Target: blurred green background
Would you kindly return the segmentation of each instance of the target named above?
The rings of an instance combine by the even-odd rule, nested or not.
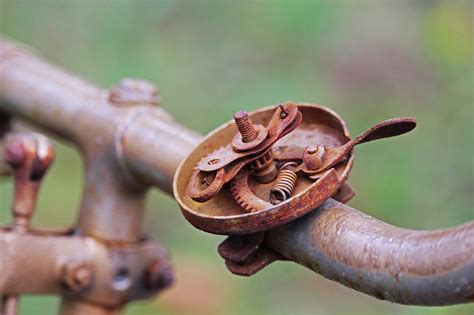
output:
[[[48,59],[64,68],[104,87],[111,87],[123,76],[147,78],[159,86],[163,106],[181,123],[204,134],[226,121],[239,109],[249,110],[287,100],[314,102],[331,107],[344,117],[354,135],[379,121],[396,116],[415,116],[419,127],[409,135],[360,146],[350,182],[358,193],[351,205],[387,222],[408,228],[429,229],[453,226],[474,219],[473,116],[473,1],[261,1],[220,2],[214,1],[46,1],[0,1],[0,30],[3,34],[31,45]],[[327,280],[295,264],[277,263],[249,279],[229,275],[215,248],[222,238],[195,230],[182,217],[174,200],[155,190],[149,197],[146,230],[169,247],[177,277],[177,285],[154,300],[134,303],[126,309],[127,314],[474,314],[473,305],[433,308],[403,306],[377,300]],[[75,150],[57,143],[57,159],[43,186],[38,210],[33,222],[39,227],[60,227],[73,224],[80,197],[83,171]],[[21,314],[54,314],[60,299],[54,297],[24,296],[21,303]],[[0,179],[0,224],[7,225],[10,219],[11,183],[9,179]]]

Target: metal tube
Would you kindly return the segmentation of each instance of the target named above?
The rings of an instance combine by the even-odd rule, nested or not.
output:
[[[433,231],[416,231],[398,228],[373,218],[359,211],[334,200],[330,199],[312,213],[290,224],[278,228],[267,233],[266,244],[289,259],[309,268],[327,278],[380,299],[403,304],[428,305],[442,305],[473,302],[474,298],[474,221],[453,228]]]
[[[12,43],[7,41],[0,41],[0,111],[27,121],[75,144],[83,154],[86,169],[85,188],[79,213],[78,228],[81,234],[91,236],[110,241],[125,242],[134,242],[140,237],[144,206],[144,193],[148,185],[153,185],[170,193],[172,180],[176,161],[181,160],[199,139],[197,135],[176,124],[163,109],[152,106],[118,106],[110,101],[108,91],[96,87],[62,71]],[[173,141],[181,145],[175,146]]]
[[[428,232],[400,229],[389,225],[333,200],[329,200],[314,212],[292,223],[269,232],[266,242],[267,246],[289,258],[331,279],[370,295],[398,303],[425,305],[439,305],[470,302],[474,297],[474,221],[458,227]],[[123,190],[116,189],[115,197],[130,190],[134,181],[139,185],[152,184],[170,193],[172,177],[179,163],[198,142],[200,137],[175,123],[160,109],[142,109],[135,111],[114,108],[106,99],[107,92],[96,88],[58,70],[33,56],[8,50],[0,59],[0,109],[10,114],[30,121],[78,145],[88,157],[95,149],[98,143],[110,149],[104,152],[103,166],[113,164],[107,171],[116,170],[123,183]],[[101,220],[99,210],[88,211],[83,202],[82,225],[91,234],[98,233],[111,238],[117,236],[106,224],[111,217]],[[131,212],[113,209],[117,204],[103,207],[104,212],[118,211],[116,218]],[[133,239],[139,229],[134,228],[130,235],[118,235],[118,238]],[[93,196],[86,204],[92,205],[100,201],[100,196]]]

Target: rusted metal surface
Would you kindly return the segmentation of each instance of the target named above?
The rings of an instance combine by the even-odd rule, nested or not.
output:
[[[54,158],[54,152],[47,138],[41,135],[32,133],[15,133],[6,137],[5,143],[6,143],[3,153],[5,160],[13,170],[14,184],[14,195],[12,205],[13,224],[12,229],[19,233],[26,233],[29,228],[31,218],[35,210],[38,192],[43,177]]]
[[[180,205],[185,216],[191,224],[205,231],[218,234],[246,234],[264,231],[289,222],[313,210],[337,192],[341,186],[347,179],[353,163],[354,156],[353,147],[358,144],[373,140],[395,136],[408,132],[416,126],[414,118],[398,118],[385,121],[374,126],[352,141],[347,128],[342,118],[327,108],[313,104],[287,102],[274,107],[265,108],[249,114],[242,111],[235,114],[233,122],[229,122],[209,134],[185,160],[177,171],[175,186],[175,197]],[[262,181],[262,176],[272,173],[274,169],[281,173],[277,180],[272,176]],[[256,162],[260,163],[258,169],[254,168]],[[352,196],[340,196],[347,200]]]
[[[265,233],[259,233],[244,235],[234,235],[230,236],[218,246],[218,252],[225,261],[226,267],[234,274],[242,276],[251,276],[277,260],[285,260],[284,256],[264,246]]]
[[[350,201],[355,195],[355,192],[351,186],[350,186],[347,182],[342,185],[341,186],[337,192],[331,197],[334,199],[342,203],[346,203]]]
[[[410,131],[416,127],[416,120],[413,118],[407,117],[405,118],[396,118],[380,122],[352,140],[339,147],[331,148],[330,147],[321,149],[320,145],[313,153],[321,153],[320,161],[321,160],[319,167],[314,167],[314,170],[307,166],[308,172],[319,173],[336,165],[349,154],[356,145],[367,142],[400,135]]]
[[[152,295],[150,288],[159,287],[172,277],[168,268],[162,268],[158,260],[167,263],[158,244],[148,246],[141,238],[144,197],[148,186],[155,186],[171,194],[173,176],[182,160],[190,154],[202,138],[174,122],[164,110],[153,104],[131,101],[138,98],[133,92],[118,99],[107,90],[95,87],[46,63],[26,50],[6,41],[0,41],[0,117],[12,117],[28,121],[76,145],[85,158],[86,182],[77,227],[72,234],[45,233],[33,230],[23,234],[0,229],[0,292],[11,294],[32,293],[61,294],[65,296],[60,314],[119,314],[125,302]],[[429,232],[413,231],[393,227],[333,200],[328,200],[315,211],[291,223],[266,232],[265,239],[258,247],[267,258],[261,260],[238,262],[232,267],[236,273],[251,274],[277,257],[285,257],[352,288],[376,297],[404,304],[439,305],[470,302],[474,297],[474,221],[454,228]],[[63,265],[69,262],[87,263],[93,272],[93,286],[76,293],[64,287]],[[342,134],[332,147],[342,145],[348,141],[347,126],[339,125]],[[196,165],[207,151],[198,147],[189,165]],[[338,200],[347,200],[352,194],[341,185]],[[188,180],[179,175],[176,179],[179,189],[185,189]],[[274,157],[283,160],[288,152],[273,150]],[[347,178],[348,172],[335,166],[337,175]],[[256,125],[265,122],[262,115],[251,118]],[[232,124],[233,131],[225,142],[230,143],[238,129]],[[213,151],[222,145],[206,142]],[[328,118],[331,123],[338,124],[338,119]],[[352,155],[346,164],[353,165]],[[291,134],[284,138],[291,143]]]
[[[186,218],[195,226],[208,232],[220,234],[245,234],[263,231],[291,221],[311,211],[335,193],[347,178],[353,163],[354,155],[349,153],[348,158],[329,171],[324,172],[314,179],[303,176],[299,177],[293,191],[293,197],[286,202],[272,204],[270,200],[271,192],[276,183],[272,182],[263,185],[252,173],[253,161],[265,155],[270,149],[280,167],[292,160],[302,165],[304,149],[314,141],[332,147],[338,147],[349,141],[350,137],[344,122],[338,115],[324,107],[312,104],[289,102],[275,106],[271,106],[248,114],[256,126],[267,125],[268,137],[248,152],[234,151],[231,144],[239,135],[234,121],[230,121],[209,134],[192,152],[181,165],[175,178],[175,197],[180,205]],[[195,175],[223,169],[225,173],[232,174],[231,178],[226,178],[209,200],[196,200],[190,193],[197,183],[202,185],[207,189],[212,186],[216,179],[207,187],[205,178]],[[208,164],[215,159],[220,162]],[[228,180],[231,185],[223,186]],[[249,159],[246,154],[252,154]],[[222,174],[216,173],[216,178]],[[231,165],[227,170],[226,165]]]
[[[1,111],[33,123],[75,144],[83,155],[86,167],[85,190],[80,208],[78,228],[82,234],[116,242],[134,242],[140,237],[144,208],[144,199],[147,186],[152,184],[170,192],[172,179],[176,166],[176,160],[181,160],[194,146],[198,138],[195,134],[176,125],[165,111],[153,105],[117,106],[109,101],[109,91],[98,88],[62,71],[27,53],[23,49],[19,50],[11,43],[2,40],[0,50],[1,76],[0,85]],[[174,146],[169,139],[173,139],[184,146]]]
[[[132,244],[122,245],[115,245],[107,244],[89,237],[77,237],[70,233],[56,234],[34,230],[26,234],[21,234],[6,230],[0,230],[0,270],[0,292],[11,294],[60,294],[66,296],[71,300],[84,300],[109,307],[119,307],[131,300],[147,298],[169,286],[172,281],[171,266],[164,248],[157,241],[145,240]],[[150,268],[155,268],[152,277],[157,281],[161,281],[162,286],[150,285]],[[161,269],[156,267],[159,263]]]
[[[187,142],[190,150],[198,138],[191,132],[183,132],[164,111],[157,107],[156,90],[142,82],[127,80],[122,82],[111,92],[91,85],[54,67],[35,57],[24,48],[19,49],[10,42],[0,41],[0,107],[1,117],[8,121],[11,117],[24,120],[43,128],[76,145],[84,157],[86,168],[85,187],[78,222],[73,234],[68,236],[47,234],[40,238],[37,231],[29,231],[24,237],[30,240],[18,239],[17,233],[2,231],[0,246],[1,258],[0,292],[11,294],[20,293],[53,293],[68,296],[62,311],[66,314],[91,303],[119,311],[122,305],[130,300],[148,297],[169,285],[173,278],[169,264],[162,255],[163,249],[157,244],[143,243],[141,227],[144,209],[145,192],[150,184],[171,190],[171,183],[175,168],[175,159],[182,157],[187,153],[186,148],[164,147],[162,140],[174,137],[182,144]],[[85,263],[91,266],[94,280],[90,288],[87,284],[89,275],[80,269],[79,274],[66,272],[63,264]],[[31,273],[33,260],[37,271],[39,267],[44,268],[41,273]],[[105,246],[93,246],[92,238],[101,242]],[[149,266],[159,263],[163,268],[158,270]],[[167,158],[157,160],[156,154]],[[1,140],[3,153],[6,142]],[[155,280],[144,281],[145,276]],[[22,280],[17,281],[21,270]]]
[[[359,291],[381,299],[404,304],[431,305],[441,305],[472,302],[474,297],[474,222],[470,222],[454,228],[431,231],[415,231],[395,227],[380,221],[334,200],[329,200],[323,205],[305,217],[287,225],[268,232],[265,242],[267,246],[282,254],[289,259],[307,267],[324,276]]]

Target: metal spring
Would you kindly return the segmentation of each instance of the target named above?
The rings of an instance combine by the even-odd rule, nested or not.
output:
[[[270,202],[273,204],[277,204],[282,202],[286,200],[291,197],[294,188],[297,180],[297,174],[292,170],[287,168],[293,165],[296,163],[288,163],[283,165],[277,178],[275,185],[270,192]]]

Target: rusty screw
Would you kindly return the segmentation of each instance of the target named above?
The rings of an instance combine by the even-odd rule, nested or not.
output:
[[[63,269],[63,281],[67,288],[75,292],[80,292],[84,290],[89,287],[92,283],[93,277],[94,277],[93,272],[90,266],[86,263],[70,262],[65,265]]]
[[[310,170],[314,171],[320,169],[323,164],[323,159],[326,153],[326,149],[325,149],[324,145],[309,145],[305,150],[305,151],[303,155],[303,159],[307,166],[309,170]]]
[[[247,112],[245,111],[238,111],[234,116],[234,120],[239,131],[242,137],[243,142],[246,143],[250,142],[256,139],[258,134]]]
[[[266,155],[252,163],[252,167],[254,170],[254,174],[258,181],[262,183],[268,183],[274,180],[278,174],[278,171],[276,167],[273,162],[274,160],[273,155],[271,149]],[[239,131],[242,137],[242,141],[245,143],[251,142],[257,138],[258,134],[256,129],[247,112],[245,111],[238,111],[234,116],[234,120]]]
[[[160,291],[171,286],[174,281],[174,278],[171,267],[166,263],[161,260],[157,260],[150,264],[146,272],[145,281],[148,288],[154,291]]]

